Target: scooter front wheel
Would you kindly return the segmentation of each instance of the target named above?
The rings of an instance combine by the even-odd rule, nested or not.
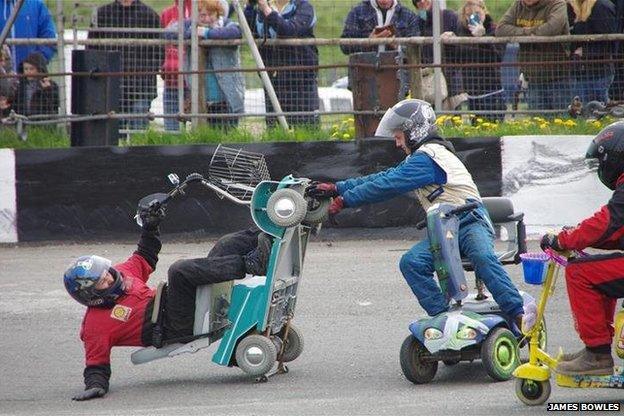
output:
[[[488,375],[495,380],[500,381],[504,381],[509,380],[512,376],[513,372],[520,363],[518,353],[518,343],[513,333],[506,328],[498,327],[492,330],[482,345],[481,350],[481,355],[482,363]]]
[[[430,382],[434,377],[437,371],[438,365],[438,361],[425,361],[423,357],[430,355],[426,347],[412,335],[409,335],[404,341],[401,347],[400,354],[400,364],[405,377],[414,384],[424,384]]]
[[[549,380],[542,381],[530,380],[532,379],[517,378],[515,384],[515,392],[517,397],[525,404],[530,406],[541,405],[549,398],[551,391],[551,385]]]
[[[275,225],[282,227],[292,227],[298,225],[305,218],[307,211],[307,203],[303,196],[294,189],[284,188],[276,191],[270,196],[267,202],[266,211],[269,218]]]
[[[247,336],[241,340],[236,348],[235,354],[236,362],[239,368],[247,374],[254,377],[261,376],[269,372],[273,366],[277,358],[277,350],[275,345],[272,340],[262,335],[257,334],[253,334]]]

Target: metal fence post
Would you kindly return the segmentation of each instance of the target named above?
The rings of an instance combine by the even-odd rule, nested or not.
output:
[[[435,0],[432,3],[433,45],[433,54],[434,74],[434,106],[436,111],[442,111],[442,98],[440,94],[441,91],[442,71],[440,66],[441,62],[441,41],[440,37],[441,33],[441,15],[440,2]]]
[[[199,69],[199,45],[197,33],[198,11],[198,2],[191,2],[192,6],[191,17],[191,71],[193,72],[190,77],[191,81],[191,112],[195,115],[199,113],[199,75],[197,72]],[[192,117],[192,125],[193,129],[197,128],[199,124],[199,119],[196,117]]]
[[[66,72],[65,52],[64,27],[65,29],[64,22],[63,0],[56,0],[57,36],[57,48],[59,72],[62,73]],[[67,107],[66,102],[67,92],[66,88],[67,84],[66,80],[66,76],[61,76],[59,84],[60,115],[67,116]],[[67,132],[67,122],[62,125],[65,133]]]
[[[185,64],[187,57],[184,42],[184,34],[186,14],[185,13],[185,1],[178,1],[178,30],[177,37],[178,59],[178,68],[177,83],[178,89],[177,93],[178,105],[178,113],[182,115],[185,113],[185,77],[182,73],[185,69]],[[186,122],[182,123],[184,127],[181,131],[186,131]],[[166,105],[163,98],[163,107]]]

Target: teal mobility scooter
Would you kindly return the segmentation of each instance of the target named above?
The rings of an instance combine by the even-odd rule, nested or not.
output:
[[[426,226],[434,261],[434,268],[442,291],[449,302],[449,311],[433,317],[425,317],[409,324],[410,333],[405,340],[400,351],[400,362],[405,378],[416,384],[428,383],[435,377],[439,361],[450,367],[462,361],[472,361],[480,358],[487,373],[491,378],[501,381],[510,379],[514,370],[519,364],[519,345],[522,341],[522,332],[502,312],[499,306],[486,291],[483,282],[476,276],[476,293],[470,293],[464,271],[472,271],[473,267],[469,260],[461,258],[458,239],[459,214],[475,208],[477,203],[469,203],[458,207],[448,204],[436,204],[428,210],[426,220],[417,226],[422,229]],[[506,249],[495,252],[502,264],[518,264],[522,253],[526,252],[526,233],[522,213],[515,213],[510,199],[498,197],[483,198],[483,202],[491,218],[499,240],[507,240]],[[525,305],[534,301],[531,296],[521,291]],[[545,347],[545,323],[541,322],[541,341]]]
[[[266,276],[248,276],[241,280],[197,287],[193,337],[188,343],[172,343],[159,339],[159,331],[155,331],[154,345],[136,351],[130,356],[133,364],[142,364],[156,359],[197,352],[220,340],[221,341],[211,361],[224,366],[236,366],[259,381],[266,381],[268,376],[289,371],[284,364],[294,360],[303,352],[304,342],[301,330],[292,323],[308,240],[311,234],[319,231],[321,222],[326,219],[329,200],[314,200],[303,196],[310,179],[287,176],[279,181],[271,181],[263,155],[219,146],[212,157],[207,178],[197,173],[190,174],[181,184],[176,174],[168,175],[174,187],[170,192],[149,195],[139,202],[139,211],[148,210],[157,213],[173,198],[184,194],[189,184],[198,183],[214,191],[220,196],[238,204],[249,205],[252,218],[259,228],[274,238]],[[160,301],[166,282],[158,286],[152,319],[156,329],[161,329]],[[137,213],[137,223],[141,219]]]

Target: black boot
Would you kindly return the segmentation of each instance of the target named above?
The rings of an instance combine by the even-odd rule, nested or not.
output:
[[[267,268],[272,245],[271,237],[265,233],[260,233],[258,236],[258,240],[257,247],[246,255],[244,256],[244,260],[246,272],[248,274],[259,276],[265,276],[267,272]]]

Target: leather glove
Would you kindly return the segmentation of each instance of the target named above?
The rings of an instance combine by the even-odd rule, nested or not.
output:
[[[553,233],[546,233],[541,239],[540,244],[540,248],[545,251],[548,247],[556,251],[562,251],[562,249],[559,244],[557,235]]]
[[[325,183],[317,182],[313,182],[306,190],[305,194],[310,197],[317,198],[334,198],[339,196],[337,188],[335,184],[330,182]]]
[[[334,215],[338,214],[344,207],[344,201],[342,197],[338,196],[338,197],[334,198],[331,203],[328,209],[329,214],[333,216]]]
[[[79,393],[72,398],[72,400],[77,401],[84,401],[96,398],[102,397],[107,393],[104,389],[100,387],[93,387],[85,390]]]

